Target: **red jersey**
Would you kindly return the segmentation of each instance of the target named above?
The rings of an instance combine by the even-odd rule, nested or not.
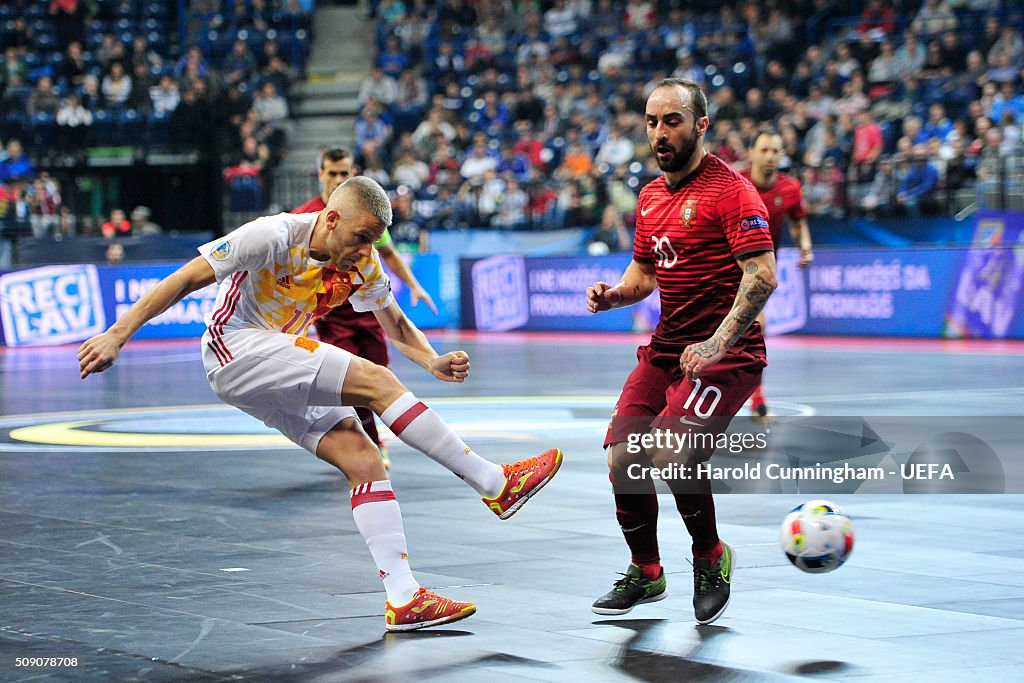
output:
[[[346,302],[334,308],[316,323],[318,336],[322,339],[331,343],[331,337],[337,335],[335,329],[355,326],[372,328],[380,326],[375,317],[372,313],[360,313],[354,310],[351,304]],[[321,211],[327,207],[321,196],[317,196],[291,211],[291,213],[309,213]]]
[[[696,170],[673,187],[669,187],[663,177],[648,183],[639,194],[633,257],[639,263],[654,264],[661,303],[660,319],[651,341],[653,350],[678,354],[689,344],[706,340],[712,336],[733,306],[742,274],[735,260],[746,254],[773,249],[766,209],[754,186],[717,156],[707,153]],[[762,345],[761,328],[755,324],[748,329],[733,348],[740,351],[749,344]]]
[[[326,208],[325,203],[320,195],[319,195],[289,212],[291,213],[306,213],[319,212]]]
[[[787,219],[796,220],[803,218],[807,215],[807,207],[802,195],[801,183],[796,178],[785,173],[778,172],[775,183],[769,188],[762,188],[755,186],[768,211],[770,232],[776,248],[780,246],[783,226],[787,223]],[[749,169],[742,171],[742,175],[753,183]]]

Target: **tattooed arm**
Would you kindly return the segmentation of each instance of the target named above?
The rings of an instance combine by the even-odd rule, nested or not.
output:
[[[705,341],[687,346],[680,358],[680,367],[689,379],[695,379],[703,369],[719,361],[757,318],[771,294],[777,286],[774,251],[766,251],[742,257],[738,262],[743,274],[733,306],[712,337]]]
[[[649,296],[657,286],[655,268],[653,264],[643,263],[633,260],[627,268],[619,283],[613,286],[603,282],[598,282],[586,289],[588,310],[593,313],[634,304]]]

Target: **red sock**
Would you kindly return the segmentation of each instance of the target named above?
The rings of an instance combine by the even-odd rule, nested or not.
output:
[[[751,407],[755,409],[766,404],[766,403],[760,383],[756,388],[752,394],[750,399]]]
[[[694,558],[704,558],[709,560],[712,565],[718,562],[724,552],[724,548],[719,540],[711,551],[699,551],[695,549],[693,551]]]
[[[661,562],[637,564],[635,561],[634,564],[640,568],[644,577],[649,580],[654,581],[660,577],[662,572]]]

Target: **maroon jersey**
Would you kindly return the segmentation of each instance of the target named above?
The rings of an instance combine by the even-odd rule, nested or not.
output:
[[[807,208],[803,198],[800,182],[795,178],[785,173],[778,172],[775,183],[769,188],[762,188],[755,186],[769,213],[769,224],[772,237],[776,247],[780,246],[782,230],[788,219],[798,220],[807,216]],[[749,169],[743,171],[742,175],[753,183]]]
[[[318,195],[307,202],[292,210],[290,213],[310,213],[322,211],[326,206],[321,196]]]
[[[362,313],[356,312],[350,303],[347,301],[341,305],[334,308],[316,323],[318,336],[329,343],[334,343],[333,339],[344,333],[344,328],[351,327],[380,328],[375,316],[371,313]],[[327,207],[319,195],[291,211],[291,213],[309,213],[321,211]]]
[[[639,263],[654,264],[661,303],[660,319],[651,341],[653,350],[678,354],[689,344],[706,340],[712,336],[733,306],[742,274],[735,260],[746,254],[773,249],[765,207],[753,185],[715,155],[707,153],[696,170],[673,187],[669,187],[663,177],[649,183],[640,191],[633,257]],[[738,351],[751,343],[762,344],[760,327],[754,323],[733,347]]]

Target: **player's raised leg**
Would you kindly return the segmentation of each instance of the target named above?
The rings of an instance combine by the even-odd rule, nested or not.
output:
[[[465,481],[481,495],[485,504],[503,520],[511,517],[554,476],[561,464],[563,454],[557,449],[550,449],[538,456],[510,464],[497,465],[479,456],[433,411],[406,389],[389,369],[357,357],[352,357],[341,392],[343,405],[365,406],[373,410],[400,440],[425,454]]]

